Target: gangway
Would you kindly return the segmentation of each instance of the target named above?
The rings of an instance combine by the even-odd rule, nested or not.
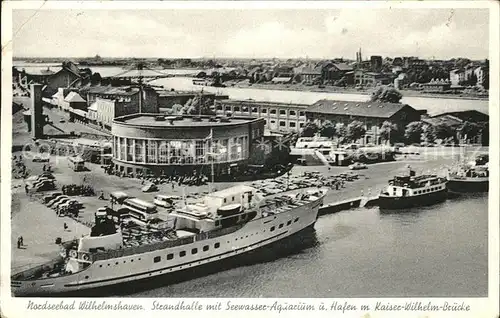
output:
[[[328,159],[321,151],[317,150],[314,152],[317,158],[325,165],[330,166],[332,162],[333,161],[329,160]]]

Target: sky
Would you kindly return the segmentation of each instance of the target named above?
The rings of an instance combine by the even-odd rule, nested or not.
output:
[[[487,9],[351,9],[333,10],[306,9],[240,10],[236,9],[220,10],[89,10],[13,10],[13,52],[15,57],[85,57],[99,55],[103,57],[157,57],[168,58],[229,57],[252,58],[329,58],[340,57],[355,59],[355,53],[360,47],[364,58],[374,55],[391,56],[415,56],[439,59],[462,57],[473,59],[488,59],[489,35],[489,14]]]

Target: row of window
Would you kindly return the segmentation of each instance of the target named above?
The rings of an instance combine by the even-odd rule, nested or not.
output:
[[[119,159],[131,162],[162,163],[172,163],[170,164],[184,163],[188,164],[197,163],[222,162],[245,159],[248,155],[248,149],[249,137],[245,136],[219,139],[215,139],[210,141],[202,140],[151,140],[124,138],[114,136],[114,156]]]
[[[419,190],[415,191],[415,194],[420,194],[427,193],[442,189],[442,187],[432,187],[427,189],[421,190]]]
[[[174,258],[174,254],[173,253],[170,253],[166,255],[166,260],[171,260]],[[154,263],[157,263],[161,261],[161,256],[157,256],[153,258]],[[198,253],[198,248],[195,248],[191,249],[191,254],[194,255]],[[205,245],[204,247],[203,245],[202,251],[205,252],[209,250],[210,249],[209,245]],[[187,251],[180,251],[179,253],[179,257],[185,257],[187,253],[185,252]],[[220,247],[220,243],[218,242],[214,244],[214,249],[218,249]]]
[[[286,223],[286,227],[287,226],[291,225],[292,221],[293,220],[290,220]],[[284,223],[280,223],[282,224],[279,224],[278,228],[280,229],[284,227]],[[270,229],[271,232],[275,231],[276,227],[274,226],[273,225]],[[293,221],[293,223],[294,223],[298,222],[299,218],[295,218]]]
[[[174,259],[174,253],[170,253],[166,255],[166,260],[170,260]],[[158,264],[161,260],[161,256],[157,256],[153,258],[153,262]],[[209,251],[210,247],[209,245],[206,245],[202,247],[202,251],[205,252]],[[192,247],[191,252],[192,255],[196,255],[198,252],[198,248],[193,248]],[[188,254],[187,253],[186,251],[180,251],[179,253],[179,257],[184,257]],[[220,242],[215,242],[213,248],[216,249],[220,248]],[[276,230],[276,229],[275,225],[270,228],[270,232],[272,232]],[[282,223],[277,227],[280,229],[284,227],[285,225],[286,224]],[[290,221],[287,221],[286,226],[288,226],[292,224],[292,220],[288,220]],[[293,220],[293,224],[299,221],[298,217]],[[133,263],[135,259],[131,259],[130,262]],[[115,262],[115,266],[119,264],[119,262]],[[101,268],[104,266],[102,264],[98,266]],[[85,276],[85,280],[89,278],[89,276]],[[108,263],[107,266],[111,266],[111,263]],[[141,259],[139,256],[138,260],[140,261]],[[122,263],[126,263],[125,259]],[[246,237],[248,238],[248,234]],[[238,240],[237,238],[234,240]],[[243,237],[240,238],[243,239]]]
[[[217,110],[222,111],[223,109],[227,112],[234,112],[253,113],[258,114],[259,112],[259,108],[257,107],[250,108],[248,107],[242,107],[236,106],[230,107],[232,106],[226,106],[223,108],[222,104],[215,107]],[[289,110],[280,109],[278,114],[285,116],[286,116],[288,112],[288,116],[296,116],[305,117],[305,112],[303,111]],[[270,109],[268,114],[275,115],[278,113],[278,109]],[[260,114],[266,114],[268,113],[268,109],[266,108],[261,108],[260,110]]]
[[[291,128],[295,128],[297,127],[297,123],[292,121],[290,121],[288,126]],[[279,126],[282,127],[286,127],[286,121],[279,121]],[[300,122],[299,125],[300,128],[304,127],[305,123],[304,122]],[[271,120],[270,122],[271,124],[275,124],[276,122],[275,120]],[[265,120],[265,125],[267,125],[267,120]]]

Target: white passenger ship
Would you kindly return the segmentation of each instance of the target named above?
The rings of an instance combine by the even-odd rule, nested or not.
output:
[[[209,194],[200,203],[187,205],[170,214],[174,224],[166,229],[147,227],[127,229],[122,225],[116,225],[109,216],[96,214],[96,224],[89,235],[71,243],[65,243],[59,257],[50,263],[15,274],[11,278],[12,291],[15,296],[46,295],[79,291],[146,279],[156,276],[174,275],[190,268],[197,267],[214,262],[226,260],[271,244],[314,225],[327,190],[322,188],[312,188],[285,192],[264,198],[253,187],[238,186]]]

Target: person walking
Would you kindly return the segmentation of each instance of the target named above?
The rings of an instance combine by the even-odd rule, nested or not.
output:
[[[21,235],[20,237],[20,242],[21,248],[24,244],[23,238]]]
[[[17,241],[17,248],[20,249],[21,247],[20,238],[18,238]]]
[[[67,223],[64,223],[63,228],[64,226],[64,231],[67,231],[68,227]]]

